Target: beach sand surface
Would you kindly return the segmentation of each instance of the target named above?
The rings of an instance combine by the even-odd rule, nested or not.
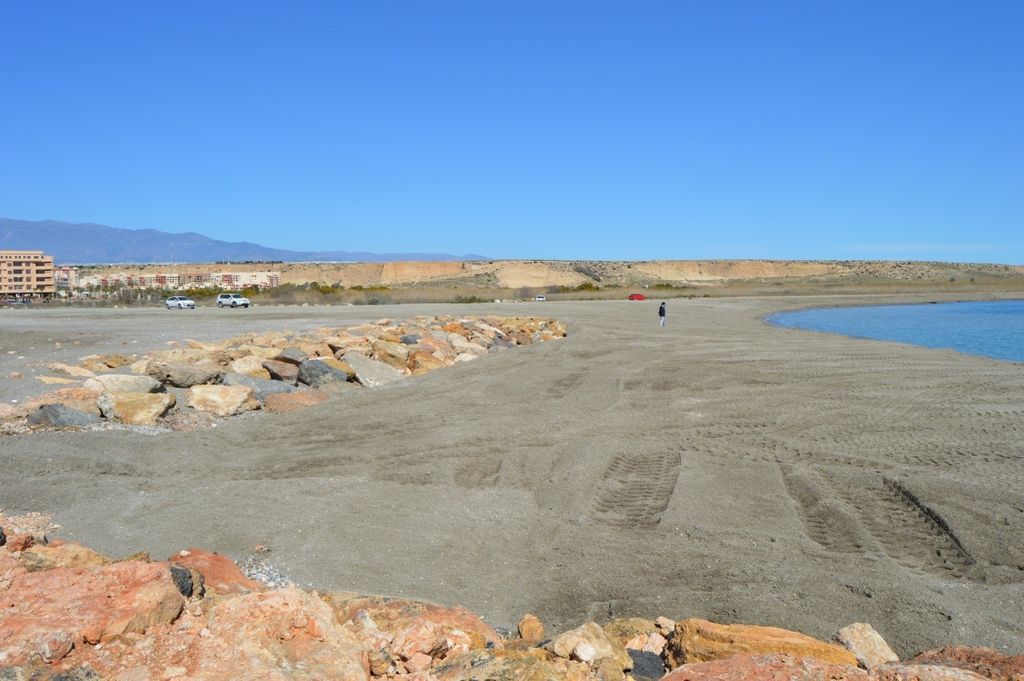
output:
[[[425,314],[532,314],[557,317],[568,326],[568,338],[508,351],[287,415],[248,414],[196,433],[50,432],[0,438],[0,507],[53,513],[63,536],[115,555],[144,550],[161,559],[187,546],[202,546],[241,559],[258,543],[270,547],[269,560],[294,581],[318,589],[370,592],[466,605],[497,626],[512,628],[524,612],[536,613],[554,632],[586,620],[638,615],[771,624],[827,638],[851,621],[871,622],[902,656],[951,642],[1024,651],[1024,365],[908,346],[771,327],[762,318],[773,311],[797,306],[906,301],[908,297],[670,299],[667,329],[658,328],[657,301],[364,307],[260,307],[247,310],[21,310],[0,312],[0,398],[7,402],[46,389],[33,379],[49,361],[73,362],[92,352],[143,352],[182,339],[218,340],[246,331],[309,328]]]

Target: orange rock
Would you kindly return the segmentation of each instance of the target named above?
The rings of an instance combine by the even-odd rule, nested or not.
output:
[[[61,567],[73,567],[77,568],[96,567],[112,563],[111,559],[82,545],[75,542],[54,542],[53,544],[32,546],[23,551],[20,558],[22,563],[28,571],[46,570]]]
[[[467,681],[480,679],[508,681],[599,681],[599,676],[584,663],[554,657],[542,649],[535,648],[524,650],[513,648],[478,650],[435,665],[429,672],[439,681]]]
[[[290,393],[278,393],[267,395],[263,404],[264,410],[274,413],[287,413],[296,411],[320,404],[328,399],[328,394],[319,390],[311,390],[307,391],[298,391]]]
[[[403,665],[407,672],[416,672],[424,670],[430,667],[433,660],[430,656],[421,652],[417,652],[412,654],[410,658]]]
[[[33,545],[35,541],[33,536],[28,533],[20,533],[16,534],[12,534],[7,536],[5,547],[8,551],[18,552],[19,551],[24,551]]]
[[[407,364],[409,352],[408,347],[400,343],[381,340],[375,340],[370,343],[374,358],[399,370],[405,370]]]
[[[323,598],[334,610],[339,622],[366,642],[368,647],[383,647],[391,656],[408,661],[417,653],[423,653],[435,660],[446,660],[473,650],[502,645],[502,639],[496,631],[467,609],[458,606],[450,608],[429,603],[372,596],[360,597],[327,594]]]
[[[45,393],[27,401],[22,406],[22,411],[27,414],[46,404],[61,404],[86,413],[100,416],[100,411],[97,405],[98,393],[83,387],[61,389]]]
[[[467,339],[471,333],[459,322],[449,322],[441,326],[442,330],[448,333],[453,333],[461,335]]]
[[[421,375],[446,366],[444,361],[423,350],[415,350],[409,353],[407,364],[409,370],[415,375]]]
[[[1005,655],[989,648],[961,646],[948,646],[943,648],[919,653],[908,664],[923,665],[942,665],[948,667],[956,667],[974,672],[984,677],[998,681],[1024,681],[1024,655]]]
[[[544,639],[545,633],[545,629],[543,623],[535,616],[531,614],[525,614],[517,626],[520,638],[527,642],[538,643]]]
[[[0,548],[0,592],[10,587],[15,577],[26,572],[26,568],[10,551]]]
[[[840,646],[820,641],[804,634],[779,628],[737,624],[725,625],[698,619],[690,619],[677,622],[674,636],[666,649],[668,666],[671,670],[682,665],[724,658],[743,653],[766,655],[785,655],[814,658],[823,662],[857,666],[857,661],[854,655]]]
[[[985,677],[968,670],[959,668],[934,665],[895,664],[873,670],[871,674],[872,681],[985,681]]]
[[[228,557],[201,549],[191,548],[169,557],[169,562],[194,570],[202,575],[207,592],[217,594],[235,594],[267,590],[264,585],[245,576],[236,564]]]
[[[854,666],[828,663],[814,658],[802,658],[780,655],[739,654],[723,659],[683,665],[663,677],[661,681],[872,681],[868,673]]]
[[[206,609],[184,614],[173,626],[159,627],[145,636],[126,636],[97,648],[90,647],[70,654],[58,667],[63,670],[83,666],[93,670],[103,679],[202,679],[208,681],[232,681],[236,680],[281,681],[299,679],[331,681],[368,681],[368,660],[353,636],[337,623],[329,607],[314,594],[289,587],[281,590],[239,595],[206,601]]]
[[[22,664],[37,659],[48,662],[60,659],[81,641],[92,643],[127,633],[142,633],[157,625],[169,623],[178,617],[185,602],[174,583],[166,564],[129,561],[95,568],[59,568],[16,575],[8,588],[0,593],[0,664]]]
[[[322,360],[324,363],[345,373],[349,376],[350,380],[354,378],[356,374],[355,370],[350,365],[343,361],[329,356]]]

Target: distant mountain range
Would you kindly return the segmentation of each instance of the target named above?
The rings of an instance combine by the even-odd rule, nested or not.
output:
[[[344,262],[439,261],[488,260],[485,256],[473,254],[459,255],[428,253],[379,253],[336,251],[310,252],[270,248],[255,243],[219,241],[194,232],[172,233],[149,229],[124,229],[89,223],[81,224],[52,221],[30,221],[0,218],[0,250],[43,250],[61,264],[167,263],[174,262],[205,263],[227,261]]]

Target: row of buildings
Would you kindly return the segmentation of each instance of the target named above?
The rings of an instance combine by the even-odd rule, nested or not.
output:
[[[194,271],[135,274],[123,273],[93,274],[87,269],[70,266],[55,267],[53,258],[40,251],[0,251],[0,297],[5,299],[53,296],[59,293],[65,295],[80,291],[107,290],[120,288],[143,289],[184,290],[194,288],[220,288],[231,289],[254,288],[272,288],[280,285],[281,277],[280,272],[202,272]]]
[[[280,285],[281,272],[163,272],[132,274],[127,273],[83,274],[75,267],[63,267],[56,270],[55,275],[58,289],[78,290],[122,288],[181,290],[196,288],[272,288]]]

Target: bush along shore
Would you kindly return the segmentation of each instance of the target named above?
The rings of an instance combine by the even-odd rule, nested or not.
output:
[[[171,348],[130,357],[118,354],[88,356],[79,365],[50,364],[51,375],[39,378],[46,383],[63,386],[16,406],[0,404],[0,423],[8,434],[43,428],[91,428],[112,423],[189,430],[250,411],[290,412],[365,388],[375,388],[506,349],[564,337],[567,330],[556,320],[547,318],[486,316],[469,318],[419,317],[396,323],[388,319],[349,328],[321,328],[306,333],[278,332],[245,335],[214,343],[189,341]]]
[[[524,614],[515,631],[499,632],[469,610],[416,601],[347,593],[317,593],[286,582],[262,559],[245,563],[245,571],[225,556],[195,548],[185,549],[161,561],[140,553],[118,560],[79,544],[53,538],[56,527],[46,515],[32,513],[0,518],[0,680],[28,681],[243,679],[314,679],[352,681],[393,678],[421,681],[547,680],[602,681],[661,679],[668,681],[752,680],[907,681],[974,681],[985,678],[1012,681],[1024,680],[1024,655],[1008,656],[989,649],[954,646],[924,652],[902,662],[869,624],[857,623],[840,628],[833,641],[821,641],[800,633],[772,627],[715,623],[699,619],[633,618],[584,623],[574,629],[552,635],[535,616]]]

